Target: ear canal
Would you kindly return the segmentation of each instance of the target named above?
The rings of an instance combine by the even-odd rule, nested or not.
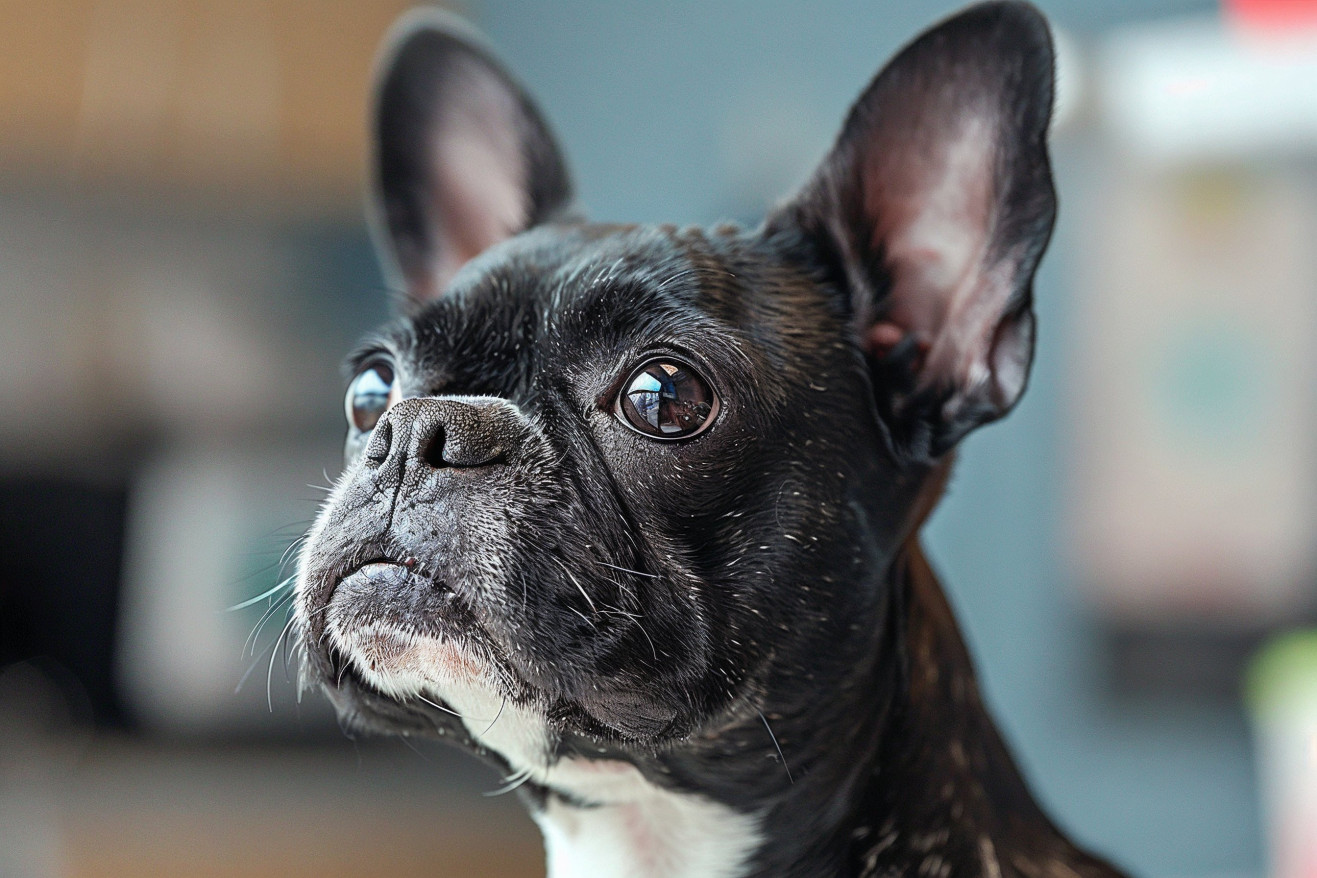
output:
[[[944,453],[975,426],[999,418],[1012,408],[1025,388],[1033,347],[1032,279],[1054,222],[1055,200],[1046,143],[1052,100],[1053,56],[1048,26],[1036,10],[1024,3],[996,2],[972,7],[921,35],[883,69],[852,108],[834,149],[799,196],[769,222],[795,225],[820,247],[849,295],[861,344],[869,358],[880,409],[898,451],[913,457],[934,458]]]
[[[384,263],[413,299],[423,300],[441,295],[460,266],[489,246],[564,212],[571,198],[570,177],[551,132],[530,99],[458,19],[433,9],[406,17],[396,29],[382,57],[374,117],[374,201],[377,239]]]

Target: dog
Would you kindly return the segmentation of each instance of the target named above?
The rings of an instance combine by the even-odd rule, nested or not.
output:
[[[567,167],[539,110],[475,36],[448,18],[414,15],[397,29],[381,66],[374,120],[374,227],[381,256],[402,296],[398,316],[350,357],[345,466],[300,550],[295,613],[302,686],[323,690],[349,729],[448,739],[491,762],[518,787],[544,833],[551,876],[1117,876],[1115,869],[1071,843],[1037,806],[982,703],[965,645],[917,538],[966,433],[1011,411],[1025,388],[1033,350],[1032,278],[1054,225],[1055,197],[1047,149],[1054,59],[1046,21],[1028,4],[995,2],[971,7],[914,39],[877,75],[852,108],[833,149],[802,189],[753,228],[593,224],[575,212]]]

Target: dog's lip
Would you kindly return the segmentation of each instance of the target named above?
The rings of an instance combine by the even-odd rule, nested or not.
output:
[[[445,607],[459,608],[469,614],[472,610],[457,594],[443,578],[435,578],[422,571],[415,560],[401,561],[387,557],[375,556],[348,566],[332,577],[327,606],[331,608],[330,615],[334,615],[336,604],[340,612],[348,608],[340,602],[354,600],[345,594],[345,588],[357,594],[356,600],[367,600],[381,588],[386,590],[399,587],[424,589],[442,602]],[[466,621],[470,624],[476,624],[474,617]],[[406,623],[416,620],[400,620]]]
[[[374,555],[341,568],[330,577],[330,587],[328,593],[328,601],[332,603],[344,582],[357,577],[365,577],[384,576],[393,573],[427,580],[431,588],[456,596],[443,580],[437,580],[427,577],[418,569],[419,565],[415,557],[404,560],[382,555]]]
[[[339,636],[347,636],[358,627],[382,623],[391,625],[399,631],[440,638],[488,653],[495,644],[469,604],[442,579],[434,579],[419,571],[416,561],[404,562],[385,556],[375,555],[343,568],[344,572],[334,577],[324,619],[326,624],[338,630]],[[399,589],[420,589],[429,595],[429,613],[406,604],[398,608],[385,605],[370,607],[370,603],[378,596]],[[331,642],[327,646],[342,652],[342,645]]]

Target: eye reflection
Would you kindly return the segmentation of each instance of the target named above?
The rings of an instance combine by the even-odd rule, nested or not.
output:
[[[694,436],[711,423],[717,406],[717,400],[708,384],[687,364],[674,360],[653,360],[637,369],[628,380],[618,403],[618,413],[627,424],[643,434],[659,439],[679,439]]]
[[[348,420],[357,430],[364,433],[372,429],[394,401],[394,371],[385,363],[375,363],[358,374],[349,387],[345,401],[345,412]]]

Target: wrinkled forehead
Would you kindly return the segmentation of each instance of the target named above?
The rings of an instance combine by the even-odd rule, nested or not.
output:
[[[442,297],[421,307],[402,327],[407,352],[433,370],[476,372],[487,381],[481,392],[494,392],[494,379],[513,380],[512,372],[541,370],[547,358],[558,362],[610,359],[651,345],[667,345],[726,363],[730,356],[745,359],[746,336],[765,336],[751,300],[756,295],[741,267],[752,259],[752,249],[740,235],[726,234],[714,239],[701,230],[627,226],[575,225],[541,227],[498,244],[463,266]]]
[[[468,263],[454,279],[445,300],[460,308],[483,299],[515,301],[556,319],[626,310],[629,306],[694,308],[726,322],[736,322],[729,310],[740,292],[722,281],[735,278],[731,263],[741,258],[741,237],[723,236],[715,240],[700,228],[678,229],[668,226],[623,226],[597,224],[547,225],[502,242]]]

